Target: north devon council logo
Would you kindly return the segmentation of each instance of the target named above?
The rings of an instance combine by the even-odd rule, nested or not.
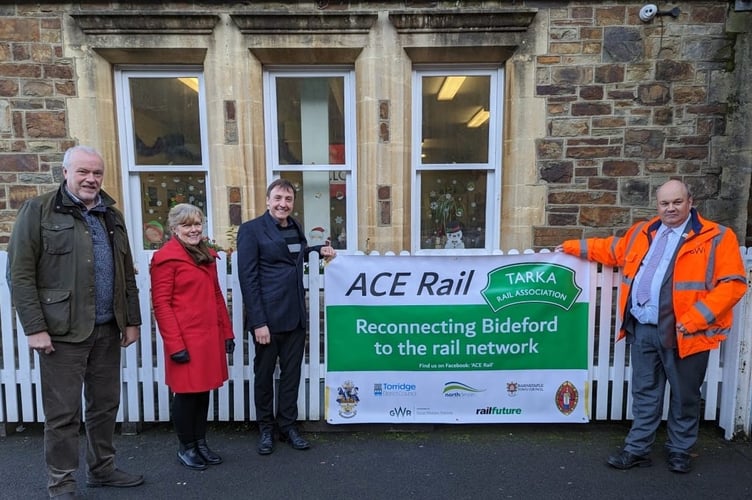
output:
[[[344,418],[353,418],[357,413],[357,406],[359,401],[358,388],[351,380],[346,380],[338,389],[338,395],[336,400],[340,408],[338,414]]]
[[[485,389],[478,389],[461,382],[455,381],[445,382],[443,390],[443,397],[452,398],[473,397],[476,393],[485,392]]]
[[[558,409],[562,414],[567,415],[571,414],[577,406],[579,395],[577,388],[570,381],[566,381],[560,385],[556,392],[555,399],[556,405]]]

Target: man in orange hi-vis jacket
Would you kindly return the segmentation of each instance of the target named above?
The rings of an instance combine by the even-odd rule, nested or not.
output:
[[[746,292],[745,270],[736,236],[730,229],[701,217],[692,206],[692,197],[686,184],[677,180],[670,180],[656,190],[658,217],[634,224],[622,237],[595,238],[565,241],[555,250],[621,269],[619,309],[622,322],[618,340],[625,337],[630,345],[634,420],[621,452],[608,458],[608,465],[618,469],[651,466],[650,454],[662,416],[664,389],[667,380],[671,388],[667,426],[668,439],[665,444],[668,467],[672,472],[685,473],[693,469],[690,452],[698,437],[701,402],[700,390],[704,380],[710,350],[717,348],[731,328],[733,307]]]

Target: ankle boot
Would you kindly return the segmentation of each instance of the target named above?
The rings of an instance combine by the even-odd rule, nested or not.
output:
[[[217,465],[222,463],[223,461],[222,457],[210,449],[207,444],[206,439],[199,439],[196,443],[196,447],[200,455],[208,465]]]
[[[185,444],[181,443],[177,455],[179,462],[181,463],[186,467],[193,470],[205,470],[208,466],[198,451],[196,442],[191,443]]]

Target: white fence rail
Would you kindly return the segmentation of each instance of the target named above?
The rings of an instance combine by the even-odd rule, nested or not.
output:
[[[703,419],[717,421],[728,440],[738,434],[749,436],[752,417],[752,327],[752,288],[736,307],[734,328],[721,349],[711,353],[704,389],[705,408]],[[595,420],[616,420],[631,419],[630,372],[628,353],[624,342],[613,343],[616,326],[613,315],[619,274],[609,269],[601,270],[592,263],[591,288],[592,319],[595,325],[590,416]],[[164,382],[163,345],[152,316],[148,264],[151,253],[138,254],[137,268],[143,321],[141,342],[125,350],[122,363],[123,389],[118,421],[131,423],[169,421],[169,391]],[[2,345],[0,353],[0,424],[14,422],[43,422],[37,355],[29,351],[25,336],[13,313],[6,277],[7,253],[2,251],[0,255],[0,326]],[[237,348],[230,358],[229,381],[213,394],[210,419],[222,421],[255,421],[253,398],[253,344],[242,327],[242,308],[233,306],[242,297],[233,261],[230,269],[220,265],[220,281],[226,296],[236,337]],[[300,420],[319,421],[324,419],[323,379],[325,374],[323,308],[324,275],[311,271],[305,284],[309,292],[309,338],[298,400]],[[752,248],[742,249],[746,264],[748,283],[752,283]],[[313,253],[310,270],[319,269],[317,256]]]

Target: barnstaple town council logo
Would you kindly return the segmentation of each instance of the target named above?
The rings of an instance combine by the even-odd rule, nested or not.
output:
[[[350,380],[346,380],[338,389],[338,395],[336,400],[340,407],[338,414],[344,418],[353,418],[357,413],[357,407],[359,400],[358,391],[358,387],[354,385],[354,382]]]
[[[577,406],[579,395],[576,387],[570,381],[566,381],[560,385],[556,392],[555,399],[557,408],[562,414],[567,415],[571,414]]]
[[[526,392],[544,392],[544,383],[521,383],[514,381],[510,381],[506,383],[506,389],[508,396],[515,397],[521,393]]]

